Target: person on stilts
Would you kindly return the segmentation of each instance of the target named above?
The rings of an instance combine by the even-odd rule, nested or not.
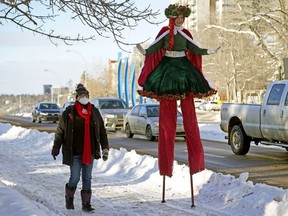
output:
[[[145,50],[140,44],[136,45],[137,49],[145,56],[144,64],[140,75],[138,79],[138,85],[143,88],[137,91],[140,95],[160,101],[159,122],[158,155],[159,173],[163,176],[163,189],[162,202],[165,202],[165,176],[171,177],[173,172],[174,152],[174,146],[176,133],[177,111],[177,100],[180,100],[181,109],[183,117],[183,122],[185,131],[191,180],[191,184],[192,206],[194,206],[194,199],[192,175],[205,169],[204,153],[199,131],[194,102],[194,97],[201,98],[210,96],[218,92],[209,85],[202,72],[202,55],[215,54],[220,47],[213,49],[201,49],[194,40],[190,32],[182,26],[186,18],[190,15],[191,11],[189,7],[176,4],[170,4],[165,10],[166,17],[169,18],[169,25],[162,28],[158,34],[155,41]]]

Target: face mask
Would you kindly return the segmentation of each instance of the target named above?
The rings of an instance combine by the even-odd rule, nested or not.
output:
[[[86,97],[83,97],[79,99],[79,101],[82,105],[86,105],[89,101],[90,100]]]

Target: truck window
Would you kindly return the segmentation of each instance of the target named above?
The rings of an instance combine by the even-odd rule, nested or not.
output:
[[[268,98],[267,105],[278,105],[280,104],[280,100],[284,89],[285,88],[285,84],[274,84],[271,90]]]
[[[288,106],[288,94],[287,92],[284,105],[287,106]]]

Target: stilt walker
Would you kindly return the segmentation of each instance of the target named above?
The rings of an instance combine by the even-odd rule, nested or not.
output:
[[[202,70],[202,55],[207,55],[216,53],[219,48],[213,49],[203,49],[199,47],[192,37],[191,33],[182,26],[186,18],[190,15],[191,11],[189,7],[175,4],[171,4],[165,10],[166,17],[169,18],[169,25],[162,28],[158,34],[155,41],[145,50],[139,43],[136,47],[145,57],[143,68],[138,80],[138,85],[143,88],[137,92],[141,95],[160,101],[159,122],[158,157],[158,162],[160,174],[163,178],[162,204],[165,202],[165,176],[171,177],[173,172],[174,152],[174,148],[176,132],[177,114],[177,100],[180,100],[187,145],[190,171],[192,206],[194,208],[193,174],[205,169],[203,147],[201,142],[197,119],[194,104],[194,97],[202,98],[210,96],[216,93],[216,90],[211,87],[203,75]]]

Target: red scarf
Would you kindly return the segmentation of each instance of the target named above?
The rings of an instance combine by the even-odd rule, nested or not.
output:
[[[87,107],[86,109],[82,104],[80,104],[77,100],[75,103],[75,107],[78,114],[85,120],[84,127],[84,146],[83,151],[82,164],[90,164],[92,163],[91,152],[90,133],[90,126],[91,108],[92,106],[90,102],[88,102]]]

